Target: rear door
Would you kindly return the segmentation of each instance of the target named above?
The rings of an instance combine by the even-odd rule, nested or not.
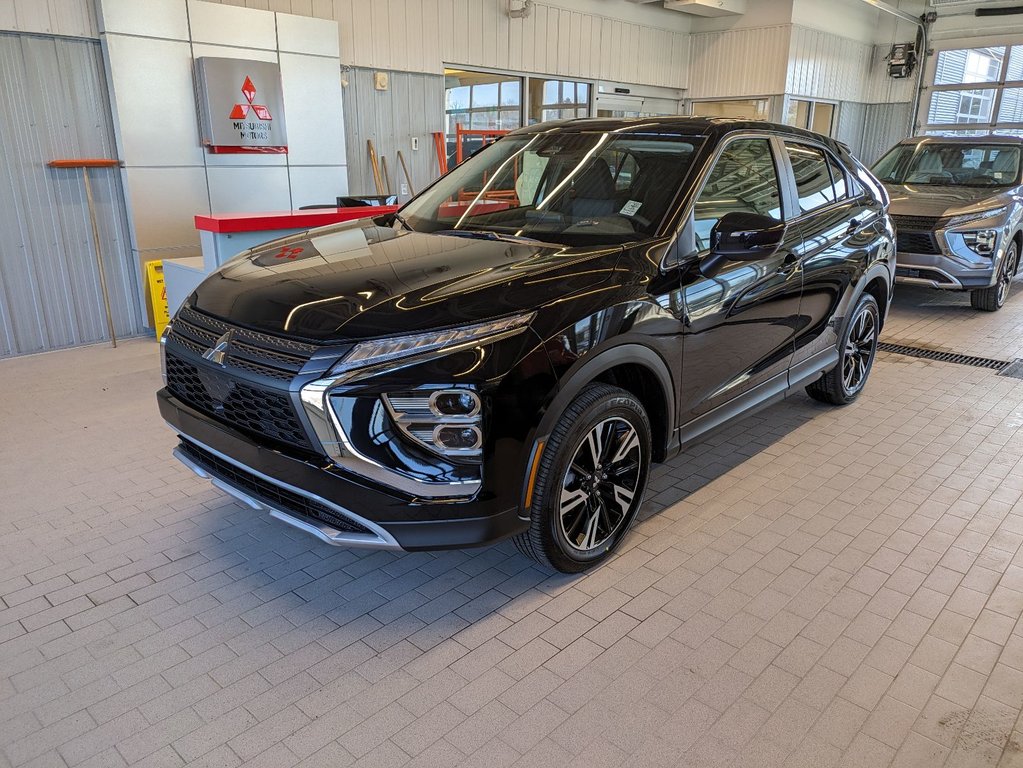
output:
[[[730,211],[747,211],[782,219],[784,212],[776,143],[768,135],[746,134],[727,140],[706,177],[687,226],[697,255],[681,273],[685,312],[681,413],[681,423],[686,423],[772,379],[783,381],[792,356],[802,281],[797,254],[802,245],[798,228],[790,228],[781,247],[772,255],[757,261],[730,261],[717,271],[701,271],[700,265],[709,255],[709,233],[718,220]]]
[[[802,244],[797,250],[803,278],[803,289],[796,332],[793,368],[817,354],[825,354],[837,346],[840,319],[837,315],[842,300],[855,285],[866,264],[867,252],[864,248],[874,241],[871,225],[878,215],[874,205],[832,152],[823,146],[786,139],[784,145],[795,190],[799,212],[796,223],[802,235]]]

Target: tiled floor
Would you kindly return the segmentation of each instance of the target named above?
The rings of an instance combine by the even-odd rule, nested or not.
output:
[[[800,396],[741,423],[656,471],[648,515],[613,562],[581,578],[555,575],[536,568],[506,545],[478,551],[401,555],[332,549],[240,507],[169,459],[174,438],[159,420],[152,400],[159,378],[155,344],[137,341],[0,362],[0,766],[348,766],[750,766],[1023,766],[1023,464],[1023,382],[980,369],[881,355],[864,397],[851,407],[832,410]],[[997,315],[972,313],[959,298],[904,289],[887,330],[888,338],[951,347],[976,355],[1023,358],[1023,289]]]

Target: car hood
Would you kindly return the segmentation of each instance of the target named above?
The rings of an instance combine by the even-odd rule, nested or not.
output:
[[[304,232],[262,245],[238,255],[207,278],[190,298],[193,307],[235,324],[266,332],[322,342],[343,342],[455,326],[534,309],[546,301],[585,290],[610,278],[623,247],[574,248],[531,241],[514,241],[400,231],[364,220]]]
[[[904,185],[884,184],[891,197],[890,214],[897,215],[935,217],[947,216],[986,210],[1006,204],[1006,197],[1004,191],[995,191],[988,187],[942,187],[931,185]]]

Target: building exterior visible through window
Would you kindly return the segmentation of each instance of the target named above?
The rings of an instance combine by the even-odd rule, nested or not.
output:
[[[990,133],[1013,135],[1023,135],[1023,46],[990,46],[939,51],[936,56],[932,91],[927,110],[925,132],[935,134],[980,135]]]

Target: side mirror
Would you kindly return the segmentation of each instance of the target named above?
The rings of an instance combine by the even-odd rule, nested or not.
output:
[[[710,233],[711,255],[733,261],[756,261],[772,255],[783,242],[786,228],[785,223],[771,217],[751,212],[732,211],[726,214],[715,224]]]

